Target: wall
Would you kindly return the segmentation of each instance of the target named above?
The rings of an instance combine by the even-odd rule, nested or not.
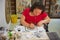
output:
[[[6,27],[7,26],[5,18],[5,0],[0,0],[0,28],[2,26]]]
[[[50,23],[49,24],[49,30],[52,31],[60,30],[60,19],[51,19]]]
[[[57,32],[57,33],[59,36],[60,38],[60,19],[51,19],[50,23],[49,24],[49,32]]]

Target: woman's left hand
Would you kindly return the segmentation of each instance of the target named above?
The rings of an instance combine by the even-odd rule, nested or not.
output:
[[[37,26],[42,26],[44,22],[43,19],[41,22],[40,20],[37,24]]]

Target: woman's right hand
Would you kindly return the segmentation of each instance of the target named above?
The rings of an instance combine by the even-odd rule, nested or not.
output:
[[[34,24],[32,22],[29,26],[29,28],[34,29]]]

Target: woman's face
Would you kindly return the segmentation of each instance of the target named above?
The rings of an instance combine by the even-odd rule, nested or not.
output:
[[[33,15],[37,16],[41,14],[42,10],[41,10],[37,8],[33,10]]]

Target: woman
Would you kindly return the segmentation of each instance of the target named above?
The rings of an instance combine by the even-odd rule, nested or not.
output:
[[[34,3],[31,7],[32,8],[26,8],[23,12],[21,18],[21,24],[26,27],[29,28],[34,29],[35,26],[40,27],[44,24],[51,22],[50,21],[50,19],[45,11],[45,7],[41,4],[38,2]]]

